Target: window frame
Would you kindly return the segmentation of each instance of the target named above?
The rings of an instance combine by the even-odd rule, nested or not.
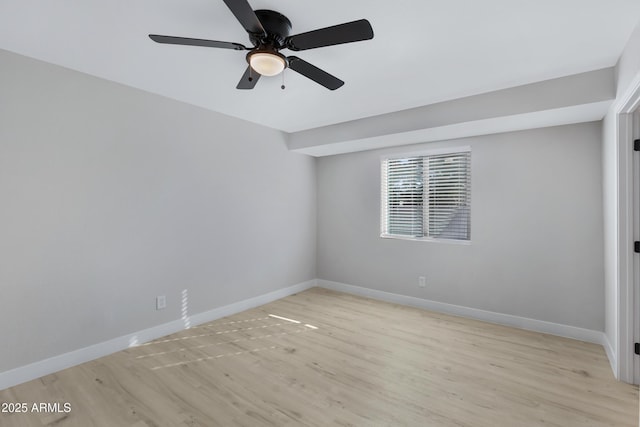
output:
[[[384,161],[408,158],[413,157],[424,157],[460,153],[469,153],[469,181],[471,184],[472,178],[472,147],[468,145],[464,146],[455,146],[429,149],[417,151],[385,154],[380,156],[380,238],[387,239],[443,243],[449,243],[463,245],[471,245],[471,231],[469,231],[469,235],[467,240],[442,238],[429,236],[420,237],[385,233],[385,222],[386,214],[385,209],[386,201],[384,200],[385,194],[382,190],[383,168]],[[469,206],[469,221],[471,221],[472,199],[470,189],[468,202]]]

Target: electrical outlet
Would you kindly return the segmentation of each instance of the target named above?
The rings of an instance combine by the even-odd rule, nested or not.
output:
[[[426,286],[426,277],[424,276],[419,276],[418,281],[418,286],[421,288],[425,288]]]
[[[156,299],[156,310],[160,310],[166,308],[166,296],[162,295],[163,296],[157,296]]]

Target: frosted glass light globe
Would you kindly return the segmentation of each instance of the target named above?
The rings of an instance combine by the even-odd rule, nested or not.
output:
[[[263,76],[274,76],[282,72],[286,66],[285,61],[282,57],[268,52],[255,52],[250,57],[250,66],[258,73]]]

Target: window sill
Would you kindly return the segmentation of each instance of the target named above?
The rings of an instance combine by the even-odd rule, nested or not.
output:
[[[397,235],[381,234],[380,237],[384,239],[391,239],[402,240],[417,241],[439,243],[451,244],[466,245],[471,245],[471,240],[444,239],[428,237],[416,237]]]

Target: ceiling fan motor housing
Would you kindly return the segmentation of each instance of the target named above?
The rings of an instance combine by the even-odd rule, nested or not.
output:
[[[255,13],[261,23],[267,34],[266,37],[262,34],[249,34],[250,40],[256,47],[267,46],[271,46],[277,49],[280,49],[284,47],[285,40],[290,34],[292,27],[290,20],[285,16],[278,12],[270,10],[256,10]]]

